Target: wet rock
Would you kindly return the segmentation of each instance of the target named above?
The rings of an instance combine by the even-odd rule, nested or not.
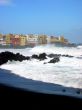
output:
[[[38,55],[40,56],[38,57],[40,61],[41,60],[47,59],[46,56],[47,56],[46,53],[43,53]]]
[[[7,52],[4,52],[0,53],[0,65],[1,65],[8,62],[8,60],[12,61],[12,60],[16,61],[20,61],[20,62],[24,60],[29,60],[31,58],[27,56],[27,57],[24,56],[20,54],[19,53],[15,54],[11,52],[5,51]]]
[[[47,62],[42,63],[45,64],[47,64]]]
[[[0,57],[0,65],[1,65],[8,62],[8,59]]]
[[[32,55],[32,58],[39,59],[38,55],[34,55],[36,54]]]
[[[58,57],[62,55],[60,54],[49,54],[48,57],[53,58],[54,57]]]
[[[78,59],[82,59],[82,57],[75,57]]]
[[[60,55],[63,57],[67,57],[71,58],[75,56],[67,55]]]
[[[5,52],[0,53],[0,65],[1,65],[8,62],[8,59],[10,61],[14,60],[15,61],[20,61],[20,62],[24,60],[31,60],[29,59],[34,58],[40,60],[40,61],[43,60],[47,59],[46,55],[47,57],[47,55],[48,54],[44,53],[39,54],[39,56],[35,54],[33,55],[31,56],[33,57],[25,56],[24,56],[19,53],[13,54],[15,53],[7,51]],[[50,57],[54,56],[54,58],[47,63],[55,63],[59,61],[59,56],[61,55],[55,54],[50,56]],[[45,61],[44,64],[46,64]]]
[[[29,58],[27,55],[26,60],[30,60],[30,56]]]
[[[51,59],[48,63],[55,63],[60,61],[59,57]]]

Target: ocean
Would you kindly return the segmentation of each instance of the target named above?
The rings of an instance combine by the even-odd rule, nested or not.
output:
[[[32,48],[18,49],[0,49],[0,53],[1,52],[9,51],[15,53],[20,53],[25,56],[33,56],[31,55],[35,54],[39,55],[40,53],[53,54],[70,55],[75,56],[73,57],[67,57],[63,56],[60,57],[60,61],[56,63],[48,63],[52,58],[47,57],[47,59],[40,61],[36,59],[32,59],[27,61],[28,60],[21,61],[23,62],[15,61],[8,61],[7,63],[0,66],[0,74],[3,73],[4,73],[4,69],[7,76],[6,70],[9,71],[11,76],[13,74],[19,76],[17,77],[25,78],[25,82],[27,80],[31,80],[36,82],[36,81],[39,82],[39,81],[43,83],[54,84],[60,85],[67,88],[69,87],[72,88],[77,88],[82,89],[82,46],[72,47],[56,47],[55,45],[51,45],[47,44],[49,45],[44,45],[36,46]],[[9,80],[9,76],[4,78],[3,74],[2,76],[1,74],[0,77],[0,82],[5,83],[3,82],[7,83],[8,81],[8,84],[21,87],[23,86],[23,87],[32,89],[33,88],[38,91],[38,87],[37,89],[32,86],[32,83],[28,85],[28,82],[24,84],[24,81],[22,81],[22,84],[20,79],[19,83],[20,81],[20,85],[17,85],[17,80],[14,79],[12,80]],[[50,90],[47,92],[53,91],[49,89],[44,87],[45,88],[41,88],[44,86],[40,86],[42,87],[39,87],[39,91],[45,91]],[[47,62],[46,63],[46,64],[43,63]],[[12,81],[14,80],[15,80],[16,81]],[[37,84],[39,83],[35,83]],[[48,85],[47,86],[48,88]],[[50,85],[49,86],[50,88]]]

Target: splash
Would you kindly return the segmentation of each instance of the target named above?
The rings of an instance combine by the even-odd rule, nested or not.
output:
[[[12,71],[11,75],[13,73],[20,76],[31,79],[40,81],[45,82],[57,84],[63,85],[69,87],[82,88],[82,59],[77,58],[78,55],[78,57],[82,55],[82,49],[79,49],[74,47],[70,48],[72,47],[67,48],[69,47],[57,47],[53,45],[43,45],[41,46],[37,46],[33,48],[19,49],[7,49],[7,51],[10,51],[14,53],[20,53],[27,56],[30,55],[42,53],[44,52],[48,54],[50,53],[61,54],[66,54],[76,56],[72,58],[64,57],[60,57],[60,62],[53,64],[48,64],[50,63],[44,64],[44,62],[48,62],[50,59],[48,58],[43,61],[39,61],[35,59],[32,59],[28,61],[17,62],[15,61],[10,62],[10,61],[6,64],[2,65],[0,68]],[[0,52],[5,51],[6,51],[6,49],[4,50],[0,50]]]
[[[51,45],[47,44],[49,45],[45,45],[37,46],[35,47],[30,50],[31,53],[37,53],[35,54],[43,53],[44,52],[48,54],[52,53],[57,54],[62,54],[60,55],[66,54],[75,56],[79,56],[82,55],[82,48],[79,49],[75,47],[58,47],[52,44],[53,45],[49,44]]]

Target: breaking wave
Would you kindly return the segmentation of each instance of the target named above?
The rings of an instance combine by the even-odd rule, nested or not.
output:
[[[48,64],[44,64],[44,62],[48,62],[49,60],[49,58],[44,60],[45,61],[41,61],[34,59],[30,59],[32,60],[26,61],[26,60],[21,62],[15,61],[10,62],[10,61],[6,64],[2,65],[0,68],[10,70],[12,71],[11,75],[13,73],[23,77],[44,82],[52,83],[57,84],[63,85],[69,87],[82,88],[82,59],[78,59],[77,57],[80,57],[82,54],[82,48],[72,47],[57,47],[53,45],[43,45],[41,46],[37,46],[33,48],[19,49],[10,49],[0,50],[0,52],[5,51],[10,51],[16,53],[20,53],[26,56],[36,54],[42,53],[44,52],[48,54],[50,53],[61,54],[66,54],[71,55],[76,57],[71,58],[65,57],[60,57],[60,61],[58,63],[52,64],[46,63]]]
[[[48,54],[52,53],[57,54],[68,54],[69,55],[78,56],[82,55],[82,48],[79,48],[79,49],[76,47],[58,47],[52,44],[53,45],[49,44],[51,45],[47,44],[49,45],[45,45],[37,46],[35,47],[30,50],[31,53],[37,53],[38,54],[39,53],[43,53],[44,52]]]

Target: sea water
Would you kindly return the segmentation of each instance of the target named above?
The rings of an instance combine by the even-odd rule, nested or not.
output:
[[[15,53],[20,53],[25,56],[30,56],[34,54],[38,54],[37,55],[44,52],[47,54],[57,54],[66,55],[70,55],[75,56],[71,58],[67,57],[60,57],[60,61],[56,63],[47,63],[49,62],[51,58],[47,57],[48,58],[42,61],[41,61],[34,59],[29,60],[25,60],[21,62],[17,61],[9,61],[5,64],[1,65],[0,68],[3,69],[10,70],[12,75],[12,73],[13,73],[21,77],[23,77],[27,79],[31,79],[36,81],[40,81],[50,83],[63,85],[63,86],[67,87],[82,88],[82,48],[81,46],[75,47],[57,47],[53,45],[43,45],[39,46],[35,46],[34,48],[16,49],[0,49],[0,52],[7,51],[9,51]],[[43,63],[46,62],[46,64]]]

